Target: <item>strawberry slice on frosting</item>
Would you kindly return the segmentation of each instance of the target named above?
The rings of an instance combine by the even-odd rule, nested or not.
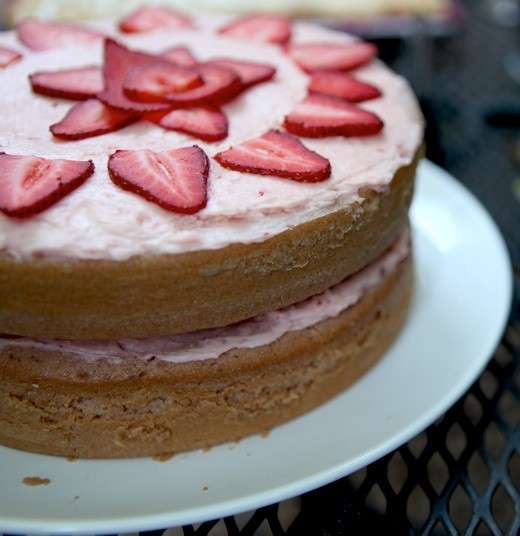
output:
[[[349,43],[318,42],[293,44],[289,45],[287,51],[291,57],[304,71],[311,72],[325,70],[332,70],[347,71],[355,69],[370,63],[377,56],[377,49],[373,44],[361,41]]]
[[[378,134],[383,128],[383,121],[375,114],[338,98],[316,94],[312,94],[298,104],[292,112],[285,118],[284,125],[287,130],[293,134],[306,137],[350,136],[369,136]]]
[[[136,194],[168,211],[185,214],[193,214],[206,206],[207,200],[207,182],[209,171],[209,161],[203,150],[195,146],[159,152],[155,152],[149,149],[139,150],[118,150],[109,157],[108,169],[111,180],[121,188]]]
[[[139,115],[131,112],[127,112],[109,107],[97,99],[93,98],[80,103],[75,104],[67,113],[61,121],[50,126],[50,130],[55,137],[66,140],[77,140],[104,134],[118,130],[134,122],[139,119]]]
[[[157,60],[131,70],[127,75],[123,83],[125,93],[132,99],[147,102],[161,101],[166,99],[171,94],[176,94],[185,92],[203,85],[204,83],[203,79],[197,70],[189,67],[183,67],[161,59]]]
[[[320,71],[312,74],[309,90],[313,92],[336,97],[343,99],[349,102],[356,103],[374,99],[380,97],[382,93],[376,86],[359,80],[344,72],[334,71]]]
[[[120,31],[126,33],[138,33],[171,28],[187,28],[192,27],[192,22],[190,17],[172,8],[166,6],[152,5],[147,5],[138,8],[120,21],[119,26]]]
[[[235,72],[227,68],[206,64],[191,68],[177,66],[168,61],[156,60],[156,61],[131,70],[125,78],[123,85],[125,95],[130,99],[143,103],[168,103],[172,106],[179,107],[191,107],[203,105],[217,106],[232,99],[239,94],[242,89],[240,79]],[[189,85],[185,82],[189,80]]]
[[[19,40],[26,46],[35,51],[41,51],[78,44],[95,43],[104,37],[101,33],[82,25],[73,23],[43,21],[31,18],[22,20],[17,26],[16,29]]]
[[[56,203],[84,183],[94,173],[94,164],[90,161],[84,161],[57,159],[53,160],[34,156],[15,155],[0,153],[0,211],[9,217],[26,218],[37,214]]]
[[[284,17],[271,15],[250,15],[236,19],[219,29],[219,33],[234,38],[255,40],[274,44],[283,45],[289,42],[291,35],[291,24],[290,20]]]
[[[161,53],[161,57],[178,65],[185,67],[190,67],[196,65],[197,61],[195,57],[191,51],[187,47],[183,46],[173,46],[175,47],[169,48]]]
[[[281,177],[303,182],[317,182],[325,180],[330,176],[331,170],[330,163],[327,159],[305,147],[299,139],[292,135],[274,130],[270,130],[260,137],[248,140],[238,145],[219,153],[214,157],[223,167],[241,172]]]
[[[128,98],[123,90],[123,85],[128,73],[132,70],[154,62],[158,60],[157,56],[137,51],[133,51],[111,39],[105,39],[103,72],[104,88],[97,96],[100,100],[109,106],[127,111],[146,112],[161,110],[167,110],[172,107],[165,103],[136,102]]]
[[[34,92],[43,95],[74,100],[84,100],[94,96],[99,92],[103,90],[103,77],[101,68],[93,66],[75,68],[52,71],[41,71],[33,73],[29,77],[30,82]]]
[[[243,91],[257,84],[271,80],[274,76],[276,72],[276,69],[270,65],[262,63],[224,58],[215,58],[206,63],[231,70],[239,76]]]
[[[0,69],[5,68],[18,61],[22,58],[22,54],[8,47],[0,46]]]
[[[226,116],[221,110],[204,107],[194,108],[176,109],[166,113],[157,118],[150,117],[151,120],[166,130],[171,130],[184,133],[207,142],[215,142],[226,138],[228,134],[228,121]]]

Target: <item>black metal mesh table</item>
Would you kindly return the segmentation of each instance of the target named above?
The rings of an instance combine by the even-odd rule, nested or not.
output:
[[[420,97],[429,124],[427,135],[428,157],[451,172],[481,199],[500,226],[509,247],[515,271],[516,292],[509,324],[500,345],[486,370],[470,389],[443,417],[407,444],[361,471],[303,496],[291,506],[290,523],[283,519],[285,506],[273,505],[249,514],[182,528],[185,536],[214,535],[313,535],[322,536],[374,534],[397,535],[418,534],[515,535],[520,533],[520,131],[520,87],[508,76],[503,63],[505,56],[516,49],[520,53],[519,27],[507,29],[498,25],[492,16],[493,1],[463,2],[465,17],[463,25],[453,35],[440,38],[411,37],[406,40],[389,40],[379,43],[384,58],[411,81]]]

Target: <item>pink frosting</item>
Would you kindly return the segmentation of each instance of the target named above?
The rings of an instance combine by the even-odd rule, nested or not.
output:
[[[334,317],[353,305],[369,290],[374,287],[409,254],[409,233],[405,232],[387,252],[375,262],[336,286],[316,296],[287,308],[267,313],[237,324],[225,327],[165,337],[149,339],[126,339],[112,342],[36,340],[21,338],[0,338],[0,350],[8,346],[19,346],[36,348],[44,350],[66,352],[87,360],[109,359],[116,362],[129,357],[147,360],[153,357],[172,363],[180,363],[217,358],[227,351],[236,348],[254,348],[272,343],[288,332],[302,330],[329,318]]]
[[[0,72],[4,113],[0,125],[0,150],[14,154],[28,154],[54,158],[93,159],[97,171],[84,185],[50,209],[29,220],[20,222],[0,214],[0,253],[20,259],[46,258],[123,260],[139,254],[153,255],[219,248],[235,243],[259,242],[301,223],[334,211],[358,200],[359,187],[385,188],[398,168],[409,163],[422,140],[423,122],[414,97],[405,81],[378,62],[359,70],[356,75],[382,88],[384,96],[362,106],[381,115],[386,125],[382,135],[363,139],[334,137],[304,141],[305,145],[331,160],[332,177],[323,183],[305,184],[283,179],[234,172],[223,168],[211,159],[208,207],[193,216],[172,214],[132,194],[116,188],[107,177],[107,157],[116,150],[150,148],[157,151],[195,144],[202,146],[209,156],[232,145],[280,126],[284,117],[306,93],[308,79],[278,47],[228,38],[215,34],[215,27],[224,23],[222,18],[202,16],[197,19],[197,30],[180,30],[116,37],[137,49],[158,51],[177,44],[188,45],[200,59],[222,56],[268,62],[277,68],[276,79],[251,89],[224,108],[230,119],[230,136],[222,142],[207,144],[181,134],[166,131],[143,121],[115,133],[74,142],[55,141],[48,130],[49,125],[61,119],[72,103],[32,94],[27,76],[34,71],[101,64],[101,46],[71,47],[36,53],[24,51],[24,60]],[[296,23],[294,38],[296,42],[349,40],[353,38],[311,25]],[[0,37],[0,44],[20,46],[13,32],[4,32]],[[114,22],[104,22],[94,26],[116,36]]]

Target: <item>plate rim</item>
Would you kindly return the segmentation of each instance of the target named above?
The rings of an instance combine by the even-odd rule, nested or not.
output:
[[[497,321],[497,330],[489,339],[488,347],[481,349],[479,363],[456,383],[450,386],[440,401],[426,412],[393,435],[382,444],[375,445],[354,460],[348,459],[316,473],[278,485],[270,489],[250,494],[244,497],[234,498],[181,510],[100,520],[84,519],[79,518],[73,521],[51,520],[25,520],[18,518],[7,518],[0,516],[0,531],[14,533],[48,534],[50,532],[57,534],[85,534],[113,532],[132,532],[162,528],[170,528],[205,521],[239,513],[282,501],[325,485],[366,466],[393,451],[426,428],[456,402],[463,395],[482,372],[497,347],[508,321],[513,297],[513,273],[508,250],[503,237],[497,225],[485,207],[475,195],[449,173],[430,161],[424,159],[420,165],[437,177],[435,179],[448,184],[473,205],[494,236],[499,255],[495,260],[503,264],[505,281],[506,299],[500,304],[500,317]],[[417,180],[421,181],[420,171],[417,175]]]

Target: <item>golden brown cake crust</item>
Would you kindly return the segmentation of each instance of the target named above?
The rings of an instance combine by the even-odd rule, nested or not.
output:
[[[366,191],[362,202],[306,223],[259,243],[233,245],[219,250],[209,250],[172,255],[134,257],[126,261],[101,261],[97,260],[59,261],[42,260],[20,261],[0,256],[0,333],[45,338],[110,340],[122,338],[141,338],[169,335],[226,325],[301,301],[334,285],[373,261],[394,241],[405,223],[413,189],[415,171],[422,149],[413,163],[398,170],[388,190],[382,193]]]
[[[73,356],[22,347],[8,347],[0,352],[0,443],[16,448],[55,455],[83,457],[115,457],[148,456],[209,446],[263,431],[306,412],[329,399],[356,380],[378,360],[396,336],[405,319],[412,287],[412,261],[407,258],[356,304],[340,314],[301,331],[290,332],[271,344],[257,348],[230,350],[218,359],[178,364],[155,360],[147,362],[133,358],[118,363],[102,360],[91,362]]]

